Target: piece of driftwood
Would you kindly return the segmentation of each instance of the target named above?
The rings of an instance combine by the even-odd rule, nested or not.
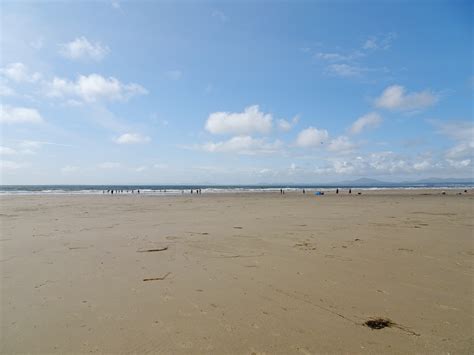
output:
[[[158,252],[168,250],[168,247],[165,247],[161,248],[149,249],[143,250],[139,250],[136,252]]]
[[[166,279],[171,273],[172,272],[169,272],[167,273],[163,276],[162,277],[148,278],[143,279],[143,281],[161,281]]]

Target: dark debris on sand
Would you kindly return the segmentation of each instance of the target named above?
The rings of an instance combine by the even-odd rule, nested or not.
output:
[[[389,327],[387,328],[389,328],[396,324],[394,323],[389,319],[383,318],[374,318],[376,319],[371,319],[365,322],[364,325],[372,329],[378,330]]]

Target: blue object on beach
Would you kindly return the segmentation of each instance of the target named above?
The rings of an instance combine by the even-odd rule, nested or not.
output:
[[[323,193],[319,191],[318,191],[314,193],[316,194],[314,195],[319,195],[317,196],[322,195],[323,195]]]

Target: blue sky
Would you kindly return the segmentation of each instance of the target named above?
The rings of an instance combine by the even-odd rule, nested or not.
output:
[[[474,92],[472,2],[466,1],[306,1],[284,2],[261,1],[185,2],[122,1],[46,2],[5,2],[1,3],[0,67],[1,183],[6,184],[218,183],[222,184],[277,183],[317,183],[369,177],[394,181],[430,177],[472,177],[474,160],[473,96]]]

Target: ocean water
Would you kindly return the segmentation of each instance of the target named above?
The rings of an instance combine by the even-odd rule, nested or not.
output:
[[[474,188],[474,183],[428,183],[424,184],[408,184],[364,185],[272,185],[0,185],[0,195],[25,195],[48,194],[68,194],[72,195],[81,194],[88,194],[90,195],[107,193],[108,190],[121,191],[125,194],[138,193],[148,195],[167,195],[190,194],[192,190],[201,189],[202,193],[226,193],[265,192],[278,192],[282,188],[286,191],[302,191],[304,188],[307,192],[318,191],[329,191],[337,188],[345,190],[349,188],[361,190],[407,189],[470,189]]]

